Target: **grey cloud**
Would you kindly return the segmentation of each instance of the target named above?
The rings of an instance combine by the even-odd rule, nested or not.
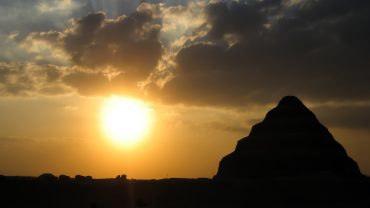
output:
[[[125,92],[130,92],[138,90],[138,82],[145,81],[150,74],[156,67],[162,55],[163,49],[159,37],[160,25],[155,23],[151,12],[147,10],[142,10],[131,13],[129,16],[121,16],[114,19],[108,19],[103,12],[92,13],[83,18],[74,20],[68,28],[61,32],[53,31],[41,33],[33,33],[28,36],[28,39],[45,41],[57,48],[62,49],[71,60],[73,64],[80,68],[86,68],[83,72],[76,71],[65,77],[63,80],[66,84],[75,88],[79,92],[86,95],[105,93],[110,93],[121,92],[122,88],[126,88]],[[108,80],[108,76],[113,73],[113,75]]]
[[[86,8],[88,8],[90,12],[94,12],[103,11],[110,17],[115,17],[119,16],[123,14],[129,14],[135,11],[137,7],[140,3],[142,1],[138,0],[89,0],[88,2],[87,0]]]
[[[118,94],[140,98],[144,98],[143,92],[138,85],[137,79],[129,77],[124,74],[120,74],[114,77],[110,77],[102,72],[95,72],[77,71],[66,75],[62,79],[63,83],[77,90],[80,95],[91,96],[101,96],[114,94]]]
[[[48,43],[51,48],[42,52],[46,57],[40,57],[39,51],[33,52],[31,60],[30,54],[13,55],[20,52],[5,49],[14,46],[15,42],[0,45],[8,52],[0,52],[0,59],[10,61],[9,56],[31,61],[40,66],[52,64],[57,68],[62,65],[70,67],[70,71],[52,74],[59,70],[44,73],[50,77],[44,79],[53,83],[63,83],[72,87],[82,94],[97,94],[93,92],[124,92],[136,94],[139,89],[138,84],[149,76],[157,79],[168,80],[160,76],[174,73],[175,77],[160,90],[152,84],[148,88],[148,95],[157,96],[167,103],[182,103],[196,105],[240,106],[250,102],[267,103],[280,99],[283,95],[294,94],[308,101],[320,101],[369,100],[370,88],[368,82],[370,75],[368,71],[370,64],[370,5],[369,1],[353,0],[322,0],[282,1],[278,0],[220,1],[207,5],[207,24],[195,30],[186,31],[187,35],[200,31],[208,33],[195,39],[188,38],[179,52],[172,51],[176,57],[170,65],[176,67],[167,72],[162,70],[157,74],[152,74],[166,54],[164,40],[160,41],[161,19],[155,19],[149,10],[135,10],[140,1],[98,1],[77,0],[73,11],[55,10],[55,15],[51,12],[37,13],[37,5],[42,2],[52,5],[57,1],[36,0],[26,1],[4,1],[0,1],[1,11],[7,12],[7,19],[0,20],[1,32],[0,37],[4,37],[15,28],[22,28],[15,41],[25,41],[22,37],[26,35],[27,41],[40,40]],[[9,80],[16,75],[0,75],[2,90],[9,93],[40,91],[40,86],[32,87],[31,77],[17,72],[24,84],[12,85]],[[47,57],[48,52],[54,55],[54,49],[64,50],[63,58],[69,58],[70,63],[55,60],[60,57]],[[155,0],[147,2],[164,2],[168,5],[187,5],[190,1],[160,1]],[[69,18],[74,18],[65,29],[64,26]]]
[[[65,23],[71,16],[75,12],[80,9],[80,5],[77,1],[72,1],[71,6],[63,8],[58,8],[58,4],[64,1],[42,0],[29,0],[25,1],[21,0],[0,0],[0,9],[2,16],[0,20],[1,32],[4,33],[10,32],[17,31],[23,36],[30,32],[38,31],[38,32],[51,30],[60,29],[64,27]],[[45,5],[45,9],[49,7],[55,10],[49,11],[40,11],[42,5]]]
[[[326,125],[332,127],[347,128],[351,128],[370,129],[370,106],[340,106],[336,107],[326,106],[320,107],[311,109],[316,113],[320,120]]]
[[[0,62],[0,92],[1,96],[32,96],[41,94],[48,95],[54,95],[63,94],[71,92],[61,81],[61,77],[63,76],[63,70],[55,66],[51,65],[39,65],[27,63],[26,64],[16,63],[8,63]]]
[[[221,122],[210,122],[208,123],[203,123],[199,126],[210,128],[214,130],[216,130],[228,132],[245,133],[246,133],[249,127],[248,125],[232,124]]]
[[[79,65],[94,68],[94,67],[113,66],[125,72],[134,71],[139,74],[141,79],[145,79],[151,71],[155,68],[162,52],[162,46],[158,39],[159,30],[159,26],[151,23],[152,19],[150,12],[135,12],[127,17],[122,16],[112,21],[106,20],[104,13],[94,13],[87,16],[82,19],[77,21],[73,32],[65,34],[64,43],[65,49],[71,56],[73,61]]]
[[[103,11],[106,13],[109,18],[114,18],[123,14],[128,15],[136,11],[138,6],[143,2],[156,4],[161,3],[163,3],[168,6],[185,5],[192,1],[186,0],[79,0],[80,4],[84,5],[83,9],[82,9],[86,14],[88,13],[92,13],[96,12]]]
[[[214,38],[216,39],[223,38],[224,35],[229,33],[238,35],[244,38],[255,36],[259,32],[262,30],[263,26],[267,19],[267,16],[255,5],[252,6],[248,4],[240,3],[217,3],[215,4],[210,4],[208,7],[208,17],[209,23],[212,27],[208,34],[210,38]]]
[[[282,96],[289,94],[294,94],[310,101],[318,101],[369,100],[370,88],[369,82],[370,52],[370,3],[366,1],[329,0],[325,1],[304,0],[294,4],[288,4],[284,1],[244,1],[229,3],[222,2],[210,4],[208,8],[208,23],[211,27],[203,43],[196,43],[181,50],[176,57],[177,66],[176,77],[169,82],[159,93],[164,101],[176,103],[185,103],[195,105],[244,105],[249,102],[259,102],[266,103],[277,100]],[[235,43],[230,45],[227,40],[231,37],[235,39]]]
[[[75,72],[77,73],[70,74],[64,77],[63,79],[64,83],[77,89],[80,94],[85,95],[103,95],[108,93],[106,92],[109,92],[110,85],[109,81],[103,74],[99,73],[91,73]]]
[[[64,28],[70,18],[73,17],[80,11],[83,5],[83,1],[47,0],[29,0],[25,1],[21,0],[0,0],[0,12],[2,16],[0,19],[0,46],[2,50],[0,52],[0,61],[11,62],[19,62],[52,63],[65,64],[56,59],[49,57],[46,59],[38,60],[39,54],[34,51],[29,51],[22,46],[24,40],[30,33],[37,32],[44,32],[52,30],[60,30]],[[52,52],[48,54],[52,57]]]
[[[70,67],[62,75],[56,74],[56,71],[45,71],[49,81],[56,81],[67,89],[66,85],[74,88],[79,92],[86,95],[99,94],[99,92],[110,93],[118,92],[135,93],[139,90],[138,82],[145,81],[150,74],[156,67],[162,55],[163,49],[158,37],[161,27],[158,20],[153,19],[151,11],[143,9],[136,11],[137,2],[129,1],[88,1],[84,0],[72,1],[79,7],[75,11],[65,12],[59,10],[54,12],[48,10],[59,9],[48,6],[60,6],[57,1],[32,0],[23,3],[19,1],[0,1],[2,8],[15,11],[14,18],[11,14],[8,19],[3,21],[8,24],[0,34],[0,37],[5,37],[5,41],[0,42],[0,44],[5,51],[0,53],[0,59],[5,63],[19,62],[13,71],[11,77],[18,82],[10,83],[9,78],[1,80],[2,94],[21,95],[41,92],[46,93],[59,92],[53,87],[40,90],[37,82],[33,82],[33,75],[24,75],[21,68],[31,62],[42,70],[47,65],[58,67]],[[128,15],[122,15],[123,10],[119,11],[122,16],[107,18],[105,12],[92,12],[102,6],[102,9],[108,9],[103,5],[112,5],[117,4],[117,9],[135,5],[135,11],[126,11]],[[67,23],[67,18],[78,16],[85,12],[89,14],[81,18],[70,19]],[[20,14],[25,18],[25,22],[21,18],[17,24],[11,24]],[[38,14],[28,18],[28,12]],[[63,28],[58,25],[63,21]],[[45,8],[38,7],[45,4]],[[46,12],[35,11],[39,9]],[[43,20],[38,22],[38,17]],[[26,11],[23,15],[20,11]],[[34,25],[40,23],[40,27]],[[27,23],[27,27],[22,25]]]

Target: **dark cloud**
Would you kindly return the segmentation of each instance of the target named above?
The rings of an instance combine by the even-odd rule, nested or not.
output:
[[[210,38],[218,39],[222,38],[226,34],[236,34],[245,38],[254,36],[262,30],[263,25],[266,21],[267,17],[256,5],[252,5],[241,3],[232,3],[228,4],[224,3],[217,3],[215,4],[210,4],[208,7],[208,19],[212,27],[208,34]]]
[[[207,123],[202,123],[200,126],[203,128],[210,128],[213,130],[223,131],[228,132],[241,133],[245,133],[248,129],[249,125],[233,124],[222,122],[211,122]]]
[[[86,4],[88,0],[82,0],[72,1],[69,3],[64,3],[68,1],[58,0],[29,0],[25,1],[21,0],[0,0],[0,11],[2,14],[2,18],[0,19],[1,33],[5,33],[15,31],[19,32],[20,36],[24,36],[31,32],[37,32],[61,29],[64,27],[66,21],[72,16],[77,15],[77,10],[80,10],[82,6]]]
[[[106,74],[102,72],[90,72],[79,71],[68,74],[62,78],[64,84],[72,87],[77,90],[80,95],[91,96],[108,96],[112,94],[118,94],[140,98],[144,96],[144,95],[137,82],[137,79],[126,75],[127,74],[121,74],[117,76],[111,78]]]
[[[139,90],[138,83],[145,80],[156,67],[163,53],[162,45],[158,38],[161,27],[153,17],[152,12],[146,8],[139,11],[126,11],[128,15],[121,13],[113,18],[107,18],[104,12],[93,12],[101,6],[109,12],[107,6],[118,5],[117,9],[135,4],[135,10],[138,2],[126,1],[88,1],[84,0],[72,1],[49,1],[33,0],[22,4],[18,1],[0,1],[0,5],[16,11],[13,19],[20,15],[18,11],[31,11],[38,14],[24,22],[32,27],[28,29],[22,26],[24,21],[20,20],[21,24],[8,24],[12,21],[12,15],[7,15],[7,27],[2,27],[6,32],[2,35],[7,39],[0,44],[7,51],[0,53],[0,64],[9,65],[14,58],[18,64],[12,64],[12,75],[6,75],[7,79],[3,78],[0,84],[2,88],[2,94],[13,95],[31,94],[40,92],[38,83],[33,81],[32,75],[24,75],[22,67],[29,62],[39,67],[42,72],[45,65],[53,65],[57,68],[61,67],[70,68],[59,75],[57,71],[46,71],[47,81],[62,81],[84,95],[123,92],[131,94]],[[40,23],[40,28],[33,24],[39,18],[51,23]],[[54,87],[42,91],[48,93],[61,93]],[[61,28],[57,25],[62,21],[65,27],[67,21],[66,16],[70,18],[66,28]],[[81,18],[73,18],[84,11],[89,14]],[[67,11],[68,9],[78,7],[75,11]],[[18,80],[13,83],[8,80]],[[25,12],[24,17],[30,16]],[[4,23],[0,19],[0,26]],[[43,17],[38,17],[41,12]],[[23,8],[28,6],[29,10]],[[15,30],[14,34],[10,32]],[[54,17],[52,13],[58,17]]]
[[[34,96],[39,94],[50,95],[56,95],[68,93],[70,90],[62,83],[61,79],[63,75],[63,70],[55,66],[51,65],[39,65],[27,63],[28,64],[12,63],[0,63],[0,94],[3,96]]]
[[[77,73],[70,74],[64,77],[63,79],[64,83],[77,89],[80,94],[85,95],[98,95],[107,94],[107,91],[109,91],[110,85],[109,81],[103,74],[99,73],[91,73],[75,72]]]
[[[121,16],[114,19],[107,19],[103,12],[92,13],[81,19],[74,20],[68,28],[62,32],[51,31],[46,33],[34,33],[30,35],[28,39],[45,41],[57,48],[63,49],[72,62],[79,70],[67,75],[63,80],[66,84],[75,88],[82,94],[87,95],[92,95],[112,93],[121,92],[123,87],[125,92],[138,91],[138,82],[145,81],[150,74],[156,67],[162,56],[163,50],[159,37],[160,25],[156,24],[149,9],[132,12],[129,16]],[[86,69],[81,72],[81,68]]]
[[[27,39],[31,34],[52,31],[60,31],[65,29],[66,25],[71,18],[77,18],[85,16],[90,10],[85,8],[87,4],[91,0],[29,0],[25,1],[21,0],[0,0],[0,11],[1,15],[0,22],[0,48],[2,49],[0,52],[0,61],[5,62],[13,62],[22,63],[27,62],[47,64],[55,64],[59,66],[66,64],[65,60],[61,60],[60,57],[55,57],[55,51],[49,51],[36,43],[34,48],[31,51],[29,47],[25,47],[25,40],[32,41]],[[31,45],[31,42],[26,43]]]
[[[32,51],[22,55],[22,59],[38,64],[42,67],[53,63],[57,69],[62,65],[70,68],[66,70],[45,70],[42,83],[63,83],[74,88],[80,93],[86,95],[104,94],[117,92],[137,94],[143,81],[150,77],[154,82],[162,84],[174,76],[162,89],[149,85],[147,93],[158,97],[168,103],[182,103],[194,105],[238,106],[250,103],[268,103],[288,94],[293,94],[312,102],[322,101],[369,100],[370,34],[370,5],[369,1],[327,0],[266,0],[222,1],[206,4],[196,4],[196,6],[206,5],[206,24],[202,24],[203,18],[201,9],[186,14],[175,20],[184,22],[178,25],[166,25],[167,31],[162,31],[163,18],[170,11],[185,10],[190,1],[147,1],[154,3],[164,2],[166,4],[137,7],[141,1],[97,0],[93,1],[81,0],[75,1],[71,4],[59,4],[66,1],[49,1],[33,0],[23,4],[18,1],[0,1],[1,11],[11,8],[21,11],[26,11],[17,28],[26,28],[13,36],[5,35],[8,42],[4,46],[9,48],[17,43],[22,43],[23,50]],[[8,93],[39,91],[41,86],[29,76],[24,75],[21,68],[17,71],[12,70],[12,75],[0,75],[2,90]],[[9,19],[19,17],[20,13],[15,11],[15,16],[5,15],[8,19],[0,20],[0,26],[4,25],[4,31],[10,32],[14,30],[12,24],[5,24]],[[188,18],[199,14],[199,28],[194,29],[183,18]],[[34,18],[23,8],[30,6],[30,12],[37,14]],[[61,29],[61,21],[64,27],[68,19],[72,17],[66,28]],[[17,57],[7,50],[7,57]],[[155,71],[164,68],[168,65],[170,70]],[[151,9],[156,8],[158,13],[153,15]],[[26,29],[27,19],[31,28]],[[72,12],[66,12],[68,8],[73,8]],[[38,22],[38,18],[49,23]],[[21,34],[28,34],[24,40]],[[23,82],[12,83],[15,79]],[[178,28],[179,25],[187,28]]]
[[[193,104],[194,105],[243,105],[249,102],[269,102],[277,100],[282,96],[289,94],[295,94],[306,100],[317,101],[369,100],[370,88],[369,80],[370,76],[370,26],[370,2],[358,0],[351,1],[343,0],[335,0],[271,1],[244,1],[228,3],[222,2],[210,4],[207,8],[208,23],[211,27],[204,39],[203,43],[194,43],[190,46],[182,49],[177,55],[176,60],[177,64],[176,77],[166,84],[161,93],[162,99],[168,102]]]
[[[90,12],[94,12],[103,11],[107,13],[109,17],[115,17],[124,14],[129,14],[134,11],[135,11],[137,7],[140,3],[140,0],[88,0],[86,6],[85,10],[86,9]]]
[[[128,73],[133,71],[139,74],[141,79],[145,78],[156,66],[158,61],[161,56],[162,50],[161,44],[158,39],[159,31],[159,26],[152,23],[152,17],[150,12],[133,12],[129,17],[121,16],[114,20],[106,20],[104,13],[99,12],[91,14],[81,19],[76,21],[72,32],[66,32],[66,36],[63,40],[66,51],[71,55],[73,61],[78,65],[92,68],[108,66],[112,66]]]
[[[326,125],[332,127],[347,128],[370,129],[370,106],[365,105],[363,106],[324,106],[311,109],[317,114],[319,119]]]

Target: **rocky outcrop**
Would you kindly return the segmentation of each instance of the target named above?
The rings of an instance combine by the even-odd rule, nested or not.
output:
[[[326,127],[321,124],[313,113],[297,98],[293,96],[288,96],[283,98],[275,108],[268,112],[264,120],[260,123],[254,125],[249,135],[238,141],[235,151],[223,158],[220,163],[218,171],[215,178],[239,178],[262,177],[297,176],[301,175],[321,173],[326,172],[341,176],[361,176],[358,166],[346,153],[345,149],[335,140]]]

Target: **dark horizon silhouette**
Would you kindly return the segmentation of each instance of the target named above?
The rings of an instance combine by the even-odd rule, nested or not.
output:
[[[217,173],[214,179],[201,178],[197,179],[185,179],[175,178],[155,180],[145,180],[129,179],[123,174],[111,179],[95,179],[91,176],[76,175],[74,178],[64,175],[57,177],[49,173],[42,174],[38,177],[12,177],[0,176],[0,183],[2,200],[0,202],[1,207],[88,207],[92,208],[103,207],[240,207],[244,206],[277,207],[370,207],[370,178],[361,174],[355,161],[348,157],[343,147],[337,143],[327,129],[320,123],[312,112],[297,98],[293,96],[288,96],[283,98],[275,108],[268,112],[264,120],[253,127],[249,136],[244,138],[239,141],[234,152],[226,156],[222,159]]]
[[[220,163],[218,171],[215,178],[231,178],[295,176],[325,172],[343,176],[354,177],[362,176],[359,168],[356,162],[349,157],[342,145],[335,140],[326,127],[321,124],[313,113],[295,96],[286,96],[280,100],[279,104],[275,108],[268,112],[263,121],[253,126],[251,130],[250,135],[238,141],[235,151],[223,158]]]
[[[28,207],[47,208],[118,208],[155,207],[159,208],[228,207],[295,207],[370,207],[370,1],[360,0],[30,0],[0,0],[0,47],[0,208]]]

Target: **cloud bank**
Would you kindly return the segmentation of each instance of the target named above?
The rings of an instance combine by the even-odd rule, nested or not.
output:
[[[210,28],[203,40],[190,45],[184,48],[176,55],[177,71],[177,76],[164,86],[163,92],[165,99],[171,102],[180,102],[201,105],[241,105],[251,102],[269,102],[287,94],[295,94],[314,101],[343,100],[368,100],[370,91],[368,80],[370,76],[369,70],[370,38],[370,3],[363,1],[338,1],[334,0],[324,1],[254,1],[224,2],[212,3],[207,5],[207,22]]]
[[[210,106],[241,106],[251,103],[269,103],[278,99],[283,95],[294,94],[313,102],[323,102],[368,101],[370,92],[369,79],[370,57],[370,3],[362,0],[288,0],[200,1],[148,1],[144,3],[137,1],[52,1],[32,0],[24,4],[19,1],[0,1],[1,5],[22,12],[26,5],[42,14],[9,27],[14,19],[3,20],[0,25],[8,25],[1,34],[4,38],[0,44],[6,46],[0,54],[4,74],[8,74],[6,67],[11,65],[14,76],[22,76],[22,66],[15,70],[15,66],[31,65],[40,69],[52,67],[60,76],[51,83],[43,80],[42,85],[57,85],[84,95],[105,95],[113,93],[125,95],[148,97],[172,104],[182,103],[187,105]],[[11,89],[10,75],[3,75],[1,82],[3,95],[20,94]],[[36,93],[42,93],[41,87],[27,84],[27,90],[38,89]],[[45,80],[45,75],[27,74],[34,79]],[[55,91],[65,94],[68,90]],[[25,11],[25,17],[32,16]],[[17,81],[12,84],[23,85]]]

